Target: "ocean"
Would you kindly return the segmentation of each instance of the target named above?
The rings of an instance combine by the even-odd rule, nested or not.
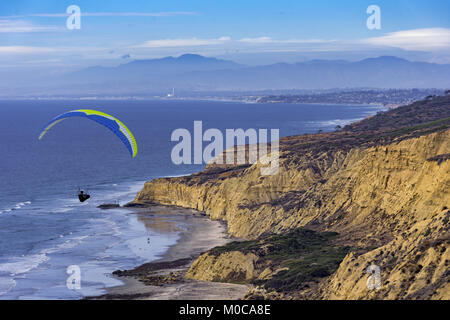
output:
[[[158,258],[179,239],[179,231],[185,227],[182,222],[176,221],[177,227],[173,231],[161,232],[149,228],[129,209],[102,210],[97,208],[99,204],[116,202],[123,204],[131,201],[146,181],[160,177],[185,175],[203,169],[204,165],[176,165],[171,162],[171,150],[176,143],[170,140],[172,130],[184,128],[192,132],[195,119],[203,121],[203,131],[209,128],[228,129],[279,129],[281,136],[334,130],[337,125],[344,125],[374,114],[384,108],[378,106],[285,104],[249,104],[238,102],[164,100],[141,101],[56,100],[31,100],[27,101],[0,101],[0,156],[0,299],[78,299],[88,295],[103,294],[107,287],[119,285],[120,281],[110,275],[113,270],[131,268]],[[58,124],[39,142],[38,136],[44,124],[57,115],[75,109],[94,109],[113,115],[125,123],[135,136],[138,146],[138,156],[132,160],[124,144],[108,130],[95,122],[80,118],[73,118]],[[72,265],[78,266],[82,272],[81,288],[73,291],[66,286],[67,268]],[[93,198],[81,204],[76,197],[78,188],[86,189]]]

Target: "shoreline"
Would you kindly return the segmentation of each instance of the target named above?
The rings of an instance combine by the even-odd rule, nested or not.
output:
[[[143,222],[148,218],[149,223],[156,215],[169,220],[172,215],[182,219],[186,229],[181,231],[181,235],[177,242],[173,245],[158,259],[141,265],[129,270],[118,270],[113,273],[113,277],[121,281],[122,285],[106,288],[106,293],[98,296],[85,296],[83,300],[124,300],[128,299],[149,300],[234,300],[243,298],[249,289],[248,285],[213,282],[207,282],[184,278],[185,273],[198,256],[211,248],[222,245],[237,239],[227,236],[226,222],[210,220],[205,214],[195,210],[163,205],[152,205],[146,208],[133,209]]]
[[[170,98],[164,97],[146,97],[142,98],[138,97],[120,97],[112,98],[105,96],[107,97],[66,97],[44,98],[0,98],[0,101],[193,101],[226,102],[230,103],[259,104],[280,104],[280,103],[296,105],[318,105],[341,106],[360,106],[364,107],[377,106],[388,109],[387,104],[369,102],[361,103],[346,103],[342,102],[338,103],[324,102],[273,102],[259,102],[251,100],[239,99],[216,98],[188,97],[174,97]],[[397,105],[400,106],[404,104],[402,103]]]

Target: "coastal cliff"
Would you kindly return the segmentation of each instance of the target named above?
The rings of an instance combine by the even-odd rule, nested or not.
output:
[[[213,219],[227,220],[229,234],[248,240],[204,253],[191,267],[186,276],[201,280],[252,283],[269,291],[275,290],[296,298],[347,299],[450,299],[449,269],[450,243],[450,96],[429,99],[392,110],[346,127],[339,132],[288,137],[280,139],[280,156],[278,173],[271,176],[260,176],[261,163],[236,166],[208,165],[204,171],[187,177],[157,179],[147,183],[133,202],[138,204],[157,203],[196,209],[204,212]],[[378,290],[368,290],[366,268],[373,264],[380,266],[382,284]],[[309,246],[300,245],[312,237],[317,240]],[[299,244],[292,252],[292,241]],[[273,255],[273,248],[284,254]],[[297,286],[286,286],[293,281]],[[286,235],[282,240],[277,235]]]

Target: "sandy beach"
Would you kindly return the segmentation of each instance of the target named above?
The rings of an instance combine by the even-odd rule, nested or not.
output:
[[[212,221],[206,215],[194,210],[168,206],[160,206],[156,205],[145,208],[133,209],[147,228],[160,232],[170,232],[177,231],[181,232],[179,241],[174,245],[159,259],[142,265],[130,270],[119,270],[114,272],[114,276],[125,283],[119,286],[108,288],[105,295],[84,298],[88,299],[100,299],[104,300],[119,299],[164,300],[235,300],[244,297],[250,287],[246,285],[199,281],[190,279],[185,279],[184,275],[194,260],[202,253],[214,247],[225,244],[233,240],[226,234],[226,224],[221,221]],[[182,222],[185,227],[181,229],[176,225]]]

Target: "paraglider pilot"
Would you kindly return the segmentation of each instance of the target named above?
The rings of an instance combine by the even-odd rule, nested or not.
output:
[[[90,195],[85,193],[84,192],[83,190],[79,190],[78,195],[79,201],[82,202],[83,202],[89,199],[90,197]]]

